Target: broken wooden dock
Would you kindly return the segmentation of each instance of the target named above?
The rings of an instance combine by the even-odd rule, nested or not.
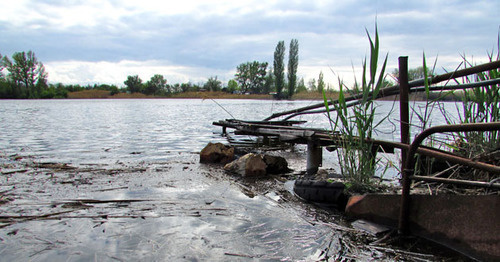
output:
[[[307,162],[306,171],[308,175],[314,175],[322,164],[322,147],[326,147],[330,152],[341,146],[343,139],[337,132],[333,132],[325,129],[300,127],[295,125],[304,124],[307,121],[248,121],[233,119],[227,119],[213,122],[214,125],[223,127],[223,133],[227,133],[227,128],[235,129],[235,135],[243,135],[260,136],[266,138],[275,138],[281,142],[295,144],[303,144],[307,145]],[[393,153],[395,148],[405,147],[405,145],[400,143],[376,140],[371,140],[372,144],[372,151],[374,155],[378,152]]]
[[[397,219],[399,232],[403,234],[415,233],[450,247],[475,259],[494,260],[500,259],[498,251],[500,249],[499,228],[495,223],[498,219],[500,198],[496,195],[490,196],[456,196],[451,200],[445,197],[425,196],[411,196],[410,182],[415,181],[422,181],[478,187],[494,190],[500,189],[500,183],[493,181],[487,182],[440,178],[420,174],[413,169],[416,154],[422,155],[495,174],[500,174],[500,166],[470,158],[465,158],[452,153],[420,145],[423,139],[434,133],[500,131],[500,122],[481,123],[435,126],[424,130],[411,143],[409,132],[410,125],[408,95],[411,92],[421,92],[425,83],[425,90],[452,90],[467,89],[500,84],[500,78],[491,79],[467,84],[460,84],[452,86],[430,86],[442,82],[500,68],[500,60],[447,73],[409,82],[407,78],[407,57],[400,57],[400,75],[399,84],[381,89],[378,93],[368,95],[372,100],[386,96],[399,94],[400,106],[401,142],[367,139],[370,144],[374,159],[377,152],[394,153],[395,149],[400,149],[402,162],[402,178],[403,194],[394,196],[391,203],[386,201],[386,196],[378,194],[360,199],[349,210],[354,214],[374,217],[391,218],[394,226]],[[225,134],[228,128],[234,129],[234,134],[255,136],[267,138],[274,138],[281,142],[307,145],[307,175],[313,175],[322,164],[322,146],[332,151],[343,146],[344,139],[340,134],[331,130],[300,127],[305,121],[293,121],[289,119],[300,115],[324,113],[332,109],[325,106],[325,102],[273,114],[262,121],[249,121],[233,119],[220,120],[212,124],[222,127]],[[347,107],[359,104],[360,96],[354,95],[346,98]],[[468,214],[476,214],[477,221],[486,222],[482,214],[489,219],[485,228],[484,223],[471,223]],[[455,214],[464,210],[463,205],[469,209],[457,218]],[[441,203],[433,209],[427,206],[437,202]],[[330,105],[338,103],[338,99],[326,102]],[[431,210],[448,211],[439,213]],[[283,120],[275,121],[271,120],[281,118]],[[371,204],[374,200],[378,205]],[[457,219],[448,219],[453,216]],[[491,214],[495,214],[491,220]]]

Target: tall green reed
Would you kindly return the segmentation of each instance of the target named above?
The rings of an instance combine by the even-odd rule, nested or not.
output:
[[[463,94],[462,99],[462,103],[457,105],[462,113],[459,117],[460,123],[475,123],[496,122],[500,121],[500,85],[487,85],[467,90]],[[455,151],[468,158],[484,158],[485,155],[493,151],[500,149],[500,131],[489,131],[487,132],[464,132],[457,135],[455,146]],[[500,78],[500,70],[496,69],[463,78],[461,82],[468,83]],[[497,43],[497,55],[495,56],[493,51],[487,55],[490,62],[500,60],[500,34],[499,32]],[[471,178],[476,180],[487,179],[484,172],[478,172],[476,171],[471,173]],[[462,55],[464,67],[470,67],[474,64],[467,59],[465,55]],[[500,159],[494,159],[499,162]]]
[[[447,124],[496,122],[500,121],[500,85],[488,85],[466,90],[458,94],[462,101],[455,103],[459,115],[452,114],[442,109],[441,111],[446,120]],[[455,153],[468,158],[479,159],[496,164],[500,164],[500,159],[488,157],[491,152],[497,152],[500,148],[500,131],[489,131],[487,132],[461,132],[452,135],[453,140],[446,143],[442,143]],[[457,84],[470,83],[500,78],[500,69],[494,69],[489,71],[467,76],[460,79],[453,79]],[[459,176],[469,179],[489,181],[497,176],[491,177],[489,173],[473,170],[470,172],[461,172]],[[497,52],[496,56],[494,55],[495,49],[488,53],[489,62],[500,60],[500,32],[497,41]],[[466,68],[474,66],[474,63],[462,54],[462,62],[460,67]]]
[[[348,88],[339,78],[339,94],[338,103],[332,103],[333,107],[336,112],[336,117],[333,121],[330,114],[330,110],[325,92],[323,94],[325,105],[332,130],[340,132],[341,142],[340,148],[337,152],[342,175],[352,190],[357,191],[361,190],[365,191],[370,189],[374,184],[373,179],[376,168],[375,152],[371,140],[374,131],[388,116],[375,123],[376,107],[373,98],[377,96],[383,85],[388,54],[382,64],[382,68],[377,72],[379,64],[379,52],[380,48],[378,31],[376,27],[374,40],[370,35],[368,31],[366,32],[370,43],[370,60],[368,66],[366,57],[362,64],[362,78],[360,84],[356,78],[353,88]],[[358,103],[353,106],[349,106],[346,100],[346,95],[359,95],[360,99]]]
[[[417,131],[413,134],[419,134],[424,130],[432,126],[434,111],[437,109],[442,109],[441,103],[441,98],[449,95],[451,91],[442,93],[438,96],[431,96],[430,85],[431,87],[430,78],[434,75],[434,71],[437,63],[437,57],[435,60],[432,68],[428,68],[426,56],[424,51],[422,58],[422,62],[424,86],[424,92],[425,94],[423,103],[414,101],[410,108],[412,116],[410,119],[416,118],[417,121],[410,123],[411,127]],[[432,173],[433,167],[435,163],[436,159],[427,157],[421,155],[417,155],[415,163],[415,167],[416,172],[422,175]],[[425,140],[425,145],[431,147],[438,147],[442,146],[442,141],[437,140],[435,136],[432,136]]]

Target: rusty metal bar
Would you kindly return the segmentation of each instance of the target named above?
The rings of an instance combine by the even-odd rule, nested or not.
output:
[[[409,107],[408,103],[409,95],[408,70],[408,57],[399,57],[399,79],[400,105],[400,120],[401,144],[410,144],[409,129]],[[401,149],[402,163],[402,171],[406,161],[408,149]],[[401,199],[407,203],[402,204],[401,207],[408,207],[410,199],[409,198],[405,198]],[[407,183],[407,181],[408,177],[403,176],[403,184]],[[405,213],[407,212],[405,209]]]
[[[439,86],[435,86],[429,87],[429,91],[439,91],[456,90],[460,90],[474,88],[493,85],[500,84],[500,78],[496,78],[496,79],[485,80],[483,81],[464,84],[454,85]],[[425,91],[425,87],[419,87],[411,89],[410,93],[417,92],[421,92]]]
[[[454,132],[488,131],[500,130],[500,122],[493,122],[489,123],[476,123],[468,124],[446,125],[437,126],[426,129],[415,138],[408,151],[406,162],[404,163],[402,173],[403,177],[402,184],[402,195],[399,222],[399,232],[403,234],[409,233],[409,201],[411,176],[414,171],[412,167],[414,166],[414,156],[416,153],[418,148],[424,139],[435,133]],[[465,160],[468,164],[479,168],[476,164],[480,162],[469,160]],[[484,169],[491,172],[500,173],[497,167],[492,170]],[[457,158],[453,156],[452,158]]]
[[[432,77],[428,79],[429,85],[438,83],[444,81],[474,74],[495,69],[500,68],[500,60],[494,61],[476,66],[463,69],[443,74]],[[423,86],[425,79],[421,79],[410,82],[410,87]]]
[[[495,79],[487,80],[484,81],[465,84],[456,85],[438,86],[430,86],[428,91],[439,91],[456,90],[460,90],[474,88],[491,85],[500,84],[500,78]],[[326,113],[327,111],[325,108],[320,110],[310,110],[302,111],[291,114],[282,120],[288,120],[300,115]],[[409,92],[412,93],[421,92],[425,91],[425,87],[417,87],[409,89]],[[397,95],[400,90],[392,90],[391,92],[387,91],[384,94],[384,96]],[[350,107],[359,104],[361,100],[356,100],[358,101],[352,101],[345,106]],[[332,108],[329,109],[332,111]]]
[[[433,182],[444,183],[462,185],[479,187],[488,188],[493,188],[500,189],[500,184],[498,183],[494,183],[475,181],[462,180],[445,178],[436,177],[420,176],[416,176],[414,175],[409,177],[411,180],[415,180]]]
[[[499,60],[468,68],[463,69],[440,75],[435,76],[428,79],[429,84],[436,84],[440,82],[469,75],[481,72],[495,69],[500,68],[500,60]],[[275,113],[268,117],[263,120],[266,121],[282,116],[287,115],[298,113],[324,107],[324,103],[323,102],[304,107],[295,109],[281,112]],[[376,97],[372,97],[375,99],[395,94],[399,89],[399,85],[395,85],[381,89]],[[409,82],[409,86],[410,88],[422,86],[424,85],[424,79],[420,79]],[[360,99],[363,95],[355,95],[353,96],[346,97],[346,102]],[[338,100],[328,102],[330,106],[334,104],[334,103],[338,103]]]
[[[399,60],[399,78],[398,78],[400,89],[399,87],[400,97],[400,127],[401,143],[406,144],[410,144],[410,129],[409,124],[410,120],[409,115],[409,103],[408,105],[409,95],[408,72],[408,56],[400,56],[398,62]],[[406,156],[407,150],[403,148],[401,151],[402,163],[406,163]]]
[[[498,166],[482,162],[476,161],[466,158],[458,156],[448,153],[441,152],[437,150],[433,150],[425,148],[420,148],[415,152],[417,153],[433,157],[437,159],[443,160],[447,161],[451,163],[458,164],[474,168],[483,170],[488,172],[500,174],[500,166]]]

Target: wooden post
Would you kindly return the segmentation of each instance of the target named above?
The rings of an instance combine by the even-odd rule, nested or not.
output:
[[[308,175],[312,175],[316,174],[319,168],[322,164],[322,147],[318,145],[315,141],[311,140],[309,140],[307,146],[307,159],[306,174]]]

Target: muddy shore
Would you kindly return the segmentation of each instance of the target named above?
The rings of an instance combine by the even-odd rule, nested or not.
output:
[[[325,260],[334,261],[369,260],[454,261],[465,259],[418,238],[402,239],[390,233],[374,236],[351,226],[350,220],[334,208],[322,207],[301,201],[292,192],[294,173],[260,179],[245,180],[223,172],[221,166],[199,164],[198,154],[181,153],[173,160],[162,162],[132,164],[119,161],[112,165],[87,163],[76,166],[66,163],[44,162],[40,159],[23,155],[0,155],[1,180],[0,193],[0,254],[3,261],[47,261],[97,260],[102,261],[159,260],[194,261],[205,260],[231,261],[268,260],[298,261],[303,260],[314,261]]]

